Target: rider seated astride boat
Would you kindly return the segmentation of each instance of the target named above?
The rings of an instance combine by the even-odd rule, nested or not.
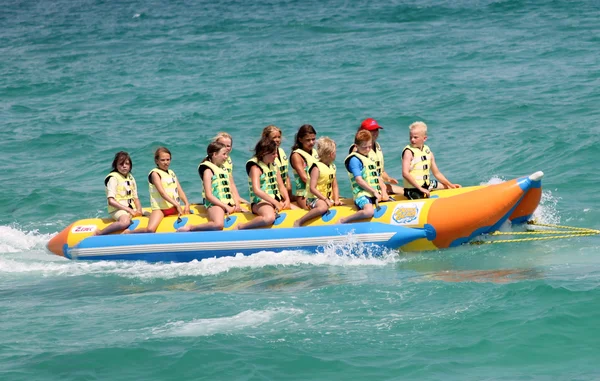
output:
[[[385,170],[385,163],[382,149],[377,141],[379,134],[379,130],[383,129],[374,118],[368,118],[363,120],[358,130],[365,130],[370,131],[373,139],[372,148],[369,154],[369,158],[376,164],[377,170],[385,185],[382,189],[384,197],[384,199],[386,194],[403,194],[403,188],[397,185],[398,184],[398,180],[389,176]],[[349,148],[349,153],[356,151],[356,145],[354,144]]]
[[[289,173],[289,161],[285,151],[281,148],[282,134],[281,130],[277,126],[273,125],[268,125],[263,129],[262,134],[262,139],[267,139],[272,140],[276,143],[278,152],[277,158],[275,160],[275,164],[278,168],[284,184],[287,190],[291,202],[295,202],[295,196],[293,195],[291,183]]]
[[[336,146],[334,141],[327,137],[321,137],[317,142],[317,149],[319,161],[313,163],[309,171],[310,175],[310,185],[306,198],[310,211],[300,218],[294,223],[294,227],[302,226],[306,222],[327,212],[331,206],[343,204],[339,199],[339,191],[336,176],[336,167],[334,163],[336,156]]]
[[[309,181],[309,169],[314,162],[318,160],[318,156],[317,152],[314,148],[317,133],[312,125],[306,124],[300,127],[295,137],[295,141],[290,158],[291,165],[294,173],[296,202],[301,209],[308,209],[306,202],[306,194]]]
[[[372,140],[371,133],[367,130],[359,130],[356,135],[354,143],[358,150],[348,155],[344,161],[350,179],[354,201],[359,210],[358,212],[344,218],[340,218],[338,222],[342,224],[373,217],[374,213],[374,204],[380,201],[388,201],[382,198],[382,194],[383,182],[379,176],[376,168],[376,164],[368,157],[369,153],[372,148]]]
[[[181,215],[190,213],[190,205],[186,196],[174,172],[169,168],[171,161],[171,152],[165,147],[159,147],[155,152],[155,162],[157,167],[151,170],[148,176],[150,198],[152,211],[148,223],[147,228],[142,228],[131,231],[131,233],[151,233],[155,232],[163,217],[173,215]],[[184,203],[183,209],[180,204],[181,199]]]
[[[246,223],[236,225],[235,229],[250,229],[268,226],[272,225],[275,221],[277,211],[285,209],[290,209],[290,200],[278,169],[274,163],[277,153],[277,145],[273,140],[267,139],[262,139],[255,145],[255,155],[246,164],[246,171],[248,174],[248,182],[251,201],[251,211],[258,216]]]
[[[431,196],[429,191],[437,189],[448,189],[462,187],[458,184],[453,184],[439,171],[433,154],[428,146],[424,144],[427,139],[427,126],[424,122],[418,121],[413,123],[409,127],[409,136],[410,144],[403,149],[402,156],[402,172],[404,180],[404,196],[412,200]],[[434,175],[437,180],[431,179],[430,172]]]
[[[230,177],[224,165],[228,158],[229,148],[221,143],[214,141],[207,146],[207,155],[199,165],[198,170],[203,182],[203,188],[205,196],[205,206],[207,210],[209,222],[203,224],[180,227],[177,232],[195,231],[222,230],[224,226],[224,222],[225,214],[230,214],[236,212],[236,206],[230,184]]]
[[[231,135],[225,132],[220,132],[211,140],[214,142],[218,142],[223,144],[227,147],[227,151],[228,157],[224,165],[224,167],[227,171],[229,175],[229,182],[234,199],[235,205],[235,211],[237,212],[241,211],[241,204],[244,203],[249,204],[249,202],[240,197],[233,175],[233,162],[231,158],[231,153],[233,145],[233,139]]]
[[[128,228],[131,224],[131,217],[142,216],[142,208],[138,197],[136,181],[131,173],[132,165],[132,160],[127,152],[121,151],[116,153],[112,165],[112,170],[106,177],[104,181],[106,190],[109,215],[116,221],[104,229],[95,231],[95,235],[104,235]]]

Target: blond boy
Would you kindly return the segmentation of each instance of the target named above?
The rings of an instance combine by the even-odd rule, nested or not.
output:
[[[461,185],[451,183],[439,170],[435,161],[434,155],[425,143],[427,139],[427,126],[424,122],[418,121],[413,123],[409,127],[409,134],[410,144],[403,149],[402,156],[402,169],[404,192],[404,196],[410,199],[418,199],[430,196],[430,191],[436,189],[442,189],[457,188]],[[430,178],[432,173],[435,179]]]

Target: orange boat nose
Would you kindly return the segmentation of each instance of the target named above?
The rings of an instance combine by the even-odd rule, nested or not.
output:
[[[68,240],[68,236],[70,231],[73,224],[71,224],[51,239],[50,240],[47,245],[47,249],[51,252],[59,256],[64,256],[64,247],[66,243],[67,245]]]

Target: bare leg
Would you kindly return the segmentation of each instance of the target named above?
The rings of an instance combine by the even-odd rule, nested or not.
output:
[[[315,208],[312,209],[307,213],[296,221],[294,223],[294,227],[299,227],[301,226],[310,220],[319,216],[323,215],[328,209],[327,203],[322,200],[318,200],[316,204]]]
[[[363,210],[357,212],[345,218],[341,218],[338,222],[341,224],[348,223],[358,220],[372,218],[374,214],[374,210],[373,205],[369,203],[364,206]]]
[[[95,235],[104,235],[112,233],[117,231],[121,231],[125,229],[130,226],[131,222],[131,215],[127,214],[120,217],[119,217],[118,221],[114,222],[110,225],[103,229],[95,232]]]
[[[404,193],[404,188],[400,186],[392,184],[386,184],[386,187],[388,194],[403,195]]]
[[[178,232],[197,231],[206,231],[223,230],[224,224],[224,211],[221,207],[217,206],[212,206],[207,210],[208,218],[209,222],[203,224],[186,226],[177,229]]]
[[[306,203],[306,198],[301,196],[296,196],[296,202],[298,206],[302,209],[308,210],[309,209]]]
[[[236,225],[236,229],[240,230],[247,229],[252,229],[272,225],[276,219],[275,210],[271,204],[263,201],[254,205],[252,209],[257,216],[250,221],[244,224]]]
[[[129,232],[130,233],[154,233],[162,220],[164,216],[162,210],[152,210],[149,219],[147,228],[143,228],[134,230]]]

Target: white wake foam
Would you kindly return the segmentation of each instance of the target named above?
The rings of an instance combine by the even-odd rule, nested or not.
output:
[[[233,334],[242,331],[246,333],[249,328],[257,328],[266,323],[279,324],[283,323],[295,316],[302,314],[304,311],[300,309],[290,308],[274,308],[263,310],[246,310],[236,315],[217,318],[194,319],[188,322],[182,321],[170,322],[160,327],[155,328],[151,331],[158,336],[208,336],[216,334]]]

